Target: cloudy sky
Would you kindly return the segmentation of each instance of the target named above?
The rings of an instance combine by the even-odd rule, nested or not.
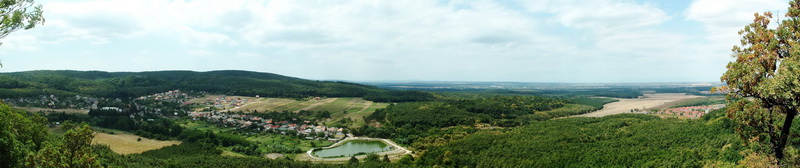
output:
[[[561,82],[717,82],[731,58],[730,48],[738,43],[737,31],[752,20],[754,12],[772,11],[785,13],[788,0],[504,0],[500,1],[478,0],[361,0],[349,1],[327,0],[252,0],[198,0],[190,1],[88,0],[68,1],[36,1],[44,6],[46,24],[33,29],[15,32],[1,40],[0,59],[4,65],[0,72],[35,70],[82,70],[127,71],[184,70],[204,71],[215,70],[245,70],[274,73],[309,79],[328,80],[372,81],[391,80]]]

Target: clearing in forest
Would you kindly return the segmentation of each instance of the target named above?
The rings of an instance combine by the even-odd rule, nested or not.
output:
[[[150,139],[127,133],[117,132],[115,130],[115,134],[111,134],[96,132],[91,144],[104,144],[109,145],[112,151],[121,154],[128,154],[141,153],[149,150],[153,150],[172,145],[176,145],[182,143],[179,141],[163,141]],[[141,142],[136,140],[141,137]]]

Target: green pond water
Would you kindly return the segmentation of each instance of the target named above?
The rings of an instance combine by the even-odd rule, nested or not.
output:
[[[339,146],[332,148],[319,150],[312,153],[318,157],[326,158],[335,157],[348,157],[356,154],[363,153],[372,153],[377,152],[388,151],[392,150],[392,146],[388,145],[381,141],[356,140],[351,140]]]

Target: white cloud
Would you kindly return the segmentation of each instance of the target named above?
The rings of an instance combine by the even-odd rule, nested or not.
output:
[[[650,5],[638,4],[633,2],[609,0],[595,0],[591,1],[575,0],[537,0],[533,1],[521,1],[530,11],[553,13],[557,21],[561,24],[567,27],[590,30],[600,32],[612,32],[627,29],[658,25],[672,18],[662,10]]]
[[[788,6],[788,2],[781,0],[740,0],[736,1],[724,0],[695,0],[685,12],[686,19],[702,23],[709,33],[709,40],[715,43],[724,43],[739,44],[737,43],[739,37],[737,33],[740,30],[746,25],[753,22],[754,17],[754,13],[760,13],[769,11],[773,13],[773,16],[782,17],[786,12]],[[730,44],[725,46],[729,48]]]
[[[136,60],[113,68],[132,70],[142,67],[167,69],[188,68],[192,70],[239,69],[273,72],[306,78],[356,80],[383,80],[387,79],[440,80],[566,81],[573,76],[578,81],[604,81],[603,74],[627,75],[631,82],[642,78],[631,74],[643,73],[639,68],[652,68],[648,72],[673,70],[668,64],[659,64],[663,59],[687,60],[698,58],[694,38],[681,32],[671,31],[663,25],[673,21],[674,16],[655,5],[626,0],[601,0],[589,1],[567,0],[506,1],[470,0],[433,1],[427,0],[382,1],[370,0],[336,1],[305,1],[283,0],[256,1],[238,0],[227,1],[205,0],[145,1],[110,0],[88,0],[84,1],[60,1],[45,4],[46,25],[32,30],[14,34],[4,41],[11,50],[37,50],[42,55],[59,55],[95,57],[127,57],[137,54]],[[187,64],[163,63],[146,59],[164,59]],[[56,48],[63,53],[46,53],[45,47]],[[68,50],[94,51],[90,53],[64,52]],[[671,79],[681,79],[681,74],[672,74]]]

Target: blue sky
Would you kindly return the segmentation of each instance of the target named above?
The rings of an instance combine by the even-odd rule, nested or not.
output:
[[[4,65],[0,72],[9,72],[46,69],[53,70],[149,71],[166,70],[245,70],[275,73],[308,79],[364,81],[401,80],[459,81],[567,82],[574,83],[671,82],[717,82],[731,58],[730,48],[738,43],[737,31],[753,20],[753,13],[766,11],[785,12],[789,2],[782,0],[520,0],[491,1],[487,0],[413,0],[395,1],[361,0],[352,1],[322,0],[299,1],[295,0],[241,1],[196,0],[192,1],[81,0],[77,1],[36,1],[44,5],[46,24],[33,29],[15,32],[1,40],[0,59]]]

